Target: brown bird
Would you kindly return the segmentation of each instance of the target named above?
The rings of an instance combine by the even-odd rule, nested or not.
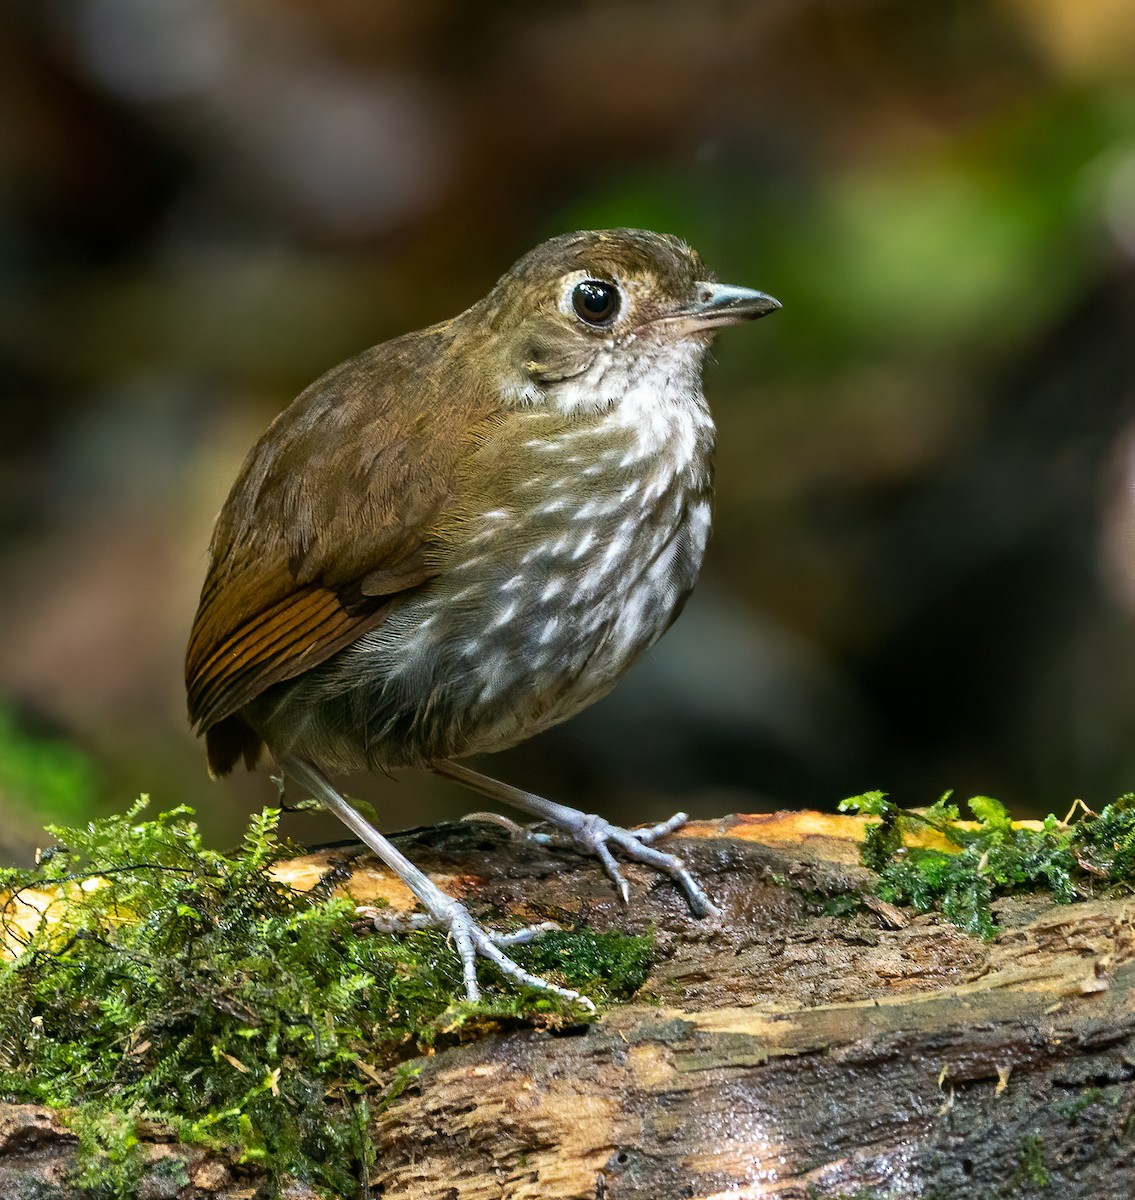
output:
[[[205,740],[211,775],[224,775],[242,758],[251,770],[265,745],[283,770],[308,788],[409,885],[433,922],[452,932],[470,999],[479,996],[474,960],[479,953],[516,979],[588,1003],[576,993],[531,976],[500,950],[546,927],[503,936],[485,930],[355,811],[328,780],[328,772],[422,766],[547,821],[601,861],[626,900],[629,892],[614,855],[651,866],[675,879],[699,917],[716,910],[680,859],[651,844],[682,824],[684,813],[650,829],[630,830],[487,778],[453,760],[506,748],[568,718],[601,697],[675,619],[697,578],[710,528],[714,425],[702,393],[702,362],[717,328],[762,317],[780,305],[762,292],[717,283],[683,241],[648,231],[622,229],[557,236],[520,259],[485,298],[455,318],[371,348],[324,374],[275,419],[248,456],[217,521],[186,664],[190,718]]]

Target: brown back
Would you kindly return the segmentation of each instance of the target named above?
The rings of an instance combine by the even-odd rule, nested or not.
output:
[[[209,745],[212,769],[226,772],[241,754],[254,761],[260,740],[229,719],[267,688],[311,669],[380,624],[399,595],[424,583],[436,570],[435,524],[451,501],[456,470],[463,455],[500,410],[499,393],[480,385],[456,346],[452,321],[372,348],[326,373],[275,419],[249,455],[217,521],[210,549],[210,561],[187,651],[186,672],[190,719],[200,733],[222,725]]]

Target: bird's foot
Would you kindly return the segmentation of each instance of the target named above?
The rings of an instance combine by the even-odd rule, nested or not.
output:
[[[691,911],[698,917],[720,915],[720,909],[714,905],[681,858],[654,848],[653,843],[675,831],[689,820],[687,814],[679,812],[666,821],[650,827],[628,829],[611,823],[601,816],[565,808],[562,813],[556,813],[545,818],[567,837],[543,836],[545,843],[565,842],[580,853],[596,857],[615,884],[624,903],[629,903],[629,886],[614,855],[613,849],[628,861],[640,863],[670,877],[685,893]]]
[[[556,985],[527,971],[502,951],[501,947],[520,944],[559,926],[549,923],[527,927],[512,933],[493,933],[482,928],[473,918],[465,906],[445,893],[349,804],[318,767],[304,759],[284,755],[280,762],[291,775],[312,789],[314,795],[373,851],[385,865],[401,878],[418,900],[426,912],[410,915],[409,920],[401,923],[401,928],[441,927],[450,936],[461,962],[464,987],[468,1000],[477,1001],[481,995],[476,973],[476,961],[479,956],[491,962],[506,976],[524,985],[552,993],[594,1012],[596,1008],[590,999],[576,991]],[[381,920],[389,920],[383,911]]]
[[[466,907],[438,889],[437,896],[422,900],[428,910],[424,912],[397,913],[385,908],[359,906],[357,911],[377,932],[402,933],[439,928],[445,930],[452,941],[462,964],[463,980],[467,998],[474,1001],[480,999],[480,989],[476,974],[476,960],[478,956],[488,959],[506,976],[526,986],[550,992],[593,1012],[596,1008],[590,999],[578,992],[552,983],[527,971],[503,952],[501,948],[524,944],[550,931],[562,929],[556,922],[543,922],[506,933],[484,929],[474,920]]]
[[[678,856],[655,849],[653,843],[675,831],[688,821],[687,814],[679,813],[658,825],[632,830],[614,825],[596,814],[589,814],[503,783],[450,760],[441,760],[431,765],[435,773],[459,782],[488,797],[508,804],[534,816],[567,835],[566,844],[580,852],[597,857],[616,885],[624,902],[629,901],[629,888],[612,851],[617,850],[625,859],[646,865],[669,877],[684,891],[691,911],[699,917],[721,914]],[[565,844],[565,839],[538,833],[528,835],[543,844]],[[494,815],[492,819],[513,831],[515,823]]]

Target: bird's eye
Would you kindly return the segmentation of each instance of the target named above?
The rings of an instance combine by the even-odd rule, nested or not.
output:
[[[619,308],[619,291],[613,284],[595,280],[585,280],[575,287],[572,294],[572,302],[574,310],[580,319],[590,325],[600,327],[610,325],[617,315]]]

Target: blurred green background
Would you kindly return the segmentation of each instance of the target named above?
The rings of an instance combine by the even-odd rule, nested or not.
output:
[[[1135,786],[1135,12],[1130,0],[632,2],[460,4],[446,0],[249,0],[46,0],[3,6],[0,63],[0,856],[25,859],[43,821],[118,809],[143,790],[163,806],[191,802],[220,843],[276,792],[265,772],[210,784],[184,717],[180,659],[203,573],[211,522],[246,451],[268,420],[316,375],[358,349],[465,308],[538,239],[572,228],[630,224],[685,236],[726,281],[767,289],[785,304],[773,320],[720,338],[706,384],[720,426],[718,517],[702,584],[680,622],[608,699],[568,725],[493,761],[507,780],[626,819],[832,804],[866,788],[885,788],[905,803],[929,802],[945,789],[996,794],[1021,814],[1103,802]],[[457,815],[480,804],[426,776],[350,781],[391,827]],[[297,815],[288,829],[308,841],[337,831]]]

